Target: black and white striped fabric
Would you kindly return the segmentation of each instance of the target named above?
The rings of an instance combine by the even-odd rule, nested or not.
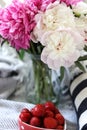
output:
[[[74,105],[76,109],[78,121],[78,126],[79,126],[78,130],[87,130],[87,73],[83,73],[85,74],[82,74],[73,80],[73,81],[70,86],[70,92]]]

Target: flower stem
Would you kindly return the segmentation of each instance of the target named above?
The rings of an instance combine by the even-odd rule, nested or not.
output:
[[[56,97],[54,94],[53,89],[53,85],[51,81],[51,69],[47,68],[49,67],[43,63],[40,59],[36,57],[36,60],[34,56],[32,56],[33,67],[34,71],[34,78],[35,84],[34,82],[35,92],[35,97],[36,95],[35,99],[36,103],[43,103],[47,101],[48,100],[52,101],[53,97],[55,96]]]

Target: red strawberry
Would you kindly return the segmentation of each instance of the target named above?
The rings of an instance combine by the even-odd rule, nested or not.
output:
[[[55,117],[58,121],[59,126],[60,125],[64,125],[64,117],[59,113],[60,114],[56,114]]]
[[[55,110],[55,105],[51,102],[49,101],[44,104],[45,105],[45,109],[53,111]]]
[[[44,126],[45,128],[54,129],[57,127],[57,120],[51,117],[45,117],[44,120]]]
[[[60,113],[58,109],[58,108],[55,107],[54,113],[56,114]]]
[[[25,109],[22,109],[20,116],[19,116],[22,121],[28,123],[31,117],[31,113],[27,108],[23,108]]]
[[[23,112],[29,113],[30,112],[27,108],[23,108],[25,109],[22,109],[21,113],[25,113]]]
[[[21,113],[19,116],[22,121],[28,123],[31,118],[31,114],[29,113],[23,112],[25,113]]]
[[[61,125],[59,125],[55,128],[59,130],[64,130],[64,127]]]
[[[46,110],[45,115],[45,117],[54,117],[54,113],[52,111],[48,110]]]
[[[39,127],[41,123],[40,119],[37,117],[32,117],[30,121],[30,125]]]
[[[40,104],[37,104],[31,111],[32,115],[38,117],[43,117],[45,113],[45,109],[44,105]]]

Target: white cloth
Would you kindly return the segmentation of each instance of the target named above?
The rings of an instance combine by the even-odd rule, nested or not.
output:
[[[22,83],[24,79],[24,77],[27,77],[28,73],[28,67],[27,63],[22,61],[23,60],[20,60],[17,53],[15,49],[6,44],[5,44],[1,47],[0,48],[0,98],[8,98],[8,96],[9,96],[14,92],[18,85],[19,87],[21,82]]]
[[[18,130],[18,118],[21,110],[26,107],[26,108],[31,109],[34,105],[33,104],[29,104],[20,102],[16,102],[7,100],[0,99],[0,130]]]

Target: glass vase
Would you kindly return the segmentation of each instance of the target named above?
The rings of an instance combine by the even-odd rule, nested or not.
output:
[[[52,70],[48,68],[49,67],[40,60],[40,56],[38,55],[29,55],[29,60],[31,60],[31,67],[30,67],[28,76],[26,84],[26,98],[29,103],[33,103],[35,104],[39,103],[43,103],[47,101],[51,101],[56,104],[58,104],[59,98],[58,82],[57,76],[55,71]]]

